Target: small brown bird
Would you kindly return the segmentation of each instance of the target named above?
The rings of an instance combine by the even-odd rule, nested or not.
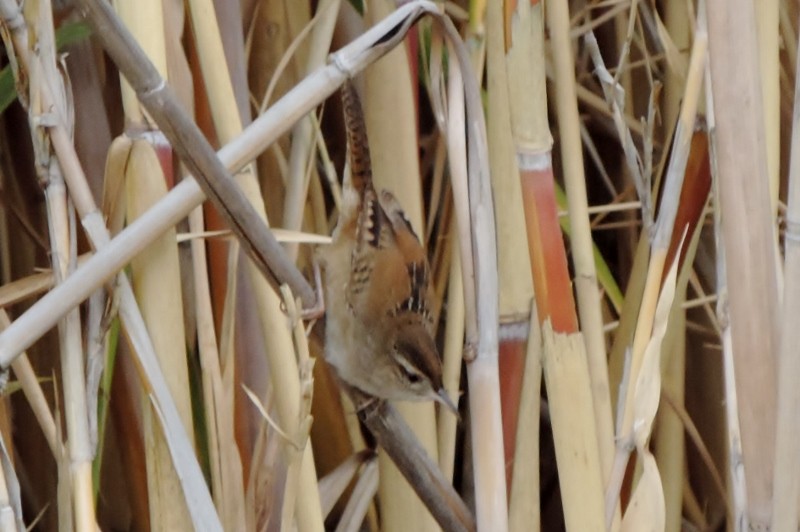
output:
[[[457,409],[443,389],[441,360],[434,342],[429,302],[431,297],[430,270],[424,249],[395,197],[385,189],[378,193],[373,186],[370,158],[362,108],[354,87],[348,81],[341,90],[349,150],[350,178],[345,178],[342,204],[332,243],[324,253],[327,316],[325,357],[346,383],[374,397],[391,400],[438,400],[457,414]]]

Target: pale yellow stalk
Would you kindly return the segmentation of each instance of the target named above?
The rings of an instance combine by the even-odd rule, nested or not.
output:
[[[545,64],[544,11],[541,3],[534,5],[520,1],[511,17],[510,34],[505,36],[510,48],[506,52],[509,71],[507,93],[510,106],[510,124],[516,151],[516,162],[519,167],[514,173],[518,191],[520,186],[519,170],[528,170],[533,161],[550,160],[553,140],[548,125]],[[542,374],[542,336],[535,305],[528,310],[531,314],[519,410],[511,488],[509,496],[509,526],[511,531],[540,530],[539,444],[540,394]],[[524,223],[518,223],[516,233],[521,236],[525,235]],[[526,277],[532,283],[529,257],[525,262],[527,268]],[[518,244],[521,250],[528,250],[527,241]]]
[[[457,402],[460,396],[459,386],[460,382],[464,336],[464,297],[460,255],[458,249],[456,224],[452,224],[450,233],[453,244],[451,248],[452,255],[447,293],[447,309],[443,355],[443,383],[449,397]],[[455,467],[456,435],[458,421],[455,416],[445,415],[439,415],[437,429],[439,445],[438,462],[441,470],[446,478],[452,481]]]
[[[542,333],[535,304],[532,307],[523,381],[520,399],[520,418],[517,427],[516,439],[518,451],[515,456],[511,488],[509,496],[509,530],[513,532],[538,532],[541,528],[539,442],[539,430],[541,402],[542,358]]]
[[[190,439],[194,439],[191,399],[185,344],[183,306],[177,244],[174,228],[157,239],[131,262],[132,285],[144,319],[172,395],[178,408],[183,427]],[[145,441],[151,444],[145,447],[147,460],[149,501],[153,526],[171,529],[189,521],[185,502],[180,495],[180,483],[173,471],[169,448],[146,398],[143,405]],[[135,140],[132,145],[125,176],[126,186],[127,219],[130,223],[147,210],[167,192],[165,179],[155,150],[149,140]]]
[[[674,299],[669,317],[668,326],[661,348],[661,379],[662,395],[667,395],[672,398],[673,408],[668,408],[664,404],[658,411],[652,447],[660,475],[665,505],[665,530],[669,532],[679,532],[682,525],[686,454],[685,438],[687,429],[673,407],[683,408],[686,383],[686,311],[685,307],[687,283],[693,270],[691,266],[700,240],[702,226],[698,225],[694,234],[685,236],[691,241],[685,242],[685,261],[680,270],[676,284]]]
[[[44,186],[52,266],[57,284],[62,282],[75,269],[77,242],[74,213],[68,203],[67,192],[60,164],[54,156],[47,138],[47,132],[38,119],[45,113],[55,112],[67,117],[71,103],[62,92],[56,101],[48,101],[47,86],[62,85],[61,75],[56,66],[56,53],[51,3],[47,0],[26,3],[24,10],[28,25],[36,28],[35,40],[29,44],[36,52],[27,66],[30,86],[28,111],[32,140],[36,157],[36,171]],[[69,487],[74,526],[81,531],[96,528],[91,463],[93,453],[90,436],[87,408],[80,311],[76,308],[65,315],[58,324],[61,380],[68,446],[64,461],[69,465],[59,480]]]
[[[300,306],[299,301],[294,300],[290,289],[284,284],[281,289],[286,310],[292,329],[292,333],[299,372],[301,395],[297,419],[286,419],[282,428],[287,431],[290,439],[289,444],[286,449],[289,455],[289,464],[287,470],[287,478],[282,511],[282,515],[287,517],[281,521],[281,532],[288,532],[294,529],[293,521],[288,516],[295,515],[296,501],[298,497],[298,490],[307,487],[300,484],[303,465],[305,449],[310,448],[309,433],[312,421],[310,413],[313,391],[313,382],[312,373],[314,361],[310,357],[304,325],[299,312]],[[320,517],[322,512],[320,502]]]
[[[574,268],[574,280],[577,297],[577,305],[590,375],[592,400],[603,482],[608,483],[613,459],[613,431],[604,334],[600,303],[600,295],[594,263],[592,238],[587,209],[587,200],[574,73],[574,62],[571,42],[568,36],[569,24],[569,12],[566,0],[557,0],[549,3],[546,11],[548,28],[550,32],[555,74],[555,92],[565,185],[569,206],[571,234],[570,238]]]
[[[163,78],[167,80],[167,61],[164,18],[164,12],[161,0],[113,0],[113,6],[146,54]],[[121,84],[122,98],[126,119],[129,123],[143,125],[147,122],[146,115],[134,91],[121,75]]]
[[[173,231],[167,231],[173,238],[166,240],[162,236],[156,244],[133,262],[133,284],[147,328],[179,414],[183,427],[192,442],[194,437],[183,328],[182,298],[180,291],[177,250]],[[143,406],[143,422],[149,498],[150,518],[153,527],[168,529],[190,520],[186,503],[181,494],[180,479],[173,468],[169,445],[159,426],[158,414],[151,408],[149,399],[145,395]],[[113,3],[119,15],[164,79],[168,79],[168,57],[164,6],[162,0],[147,0],[143,2],[117,0]],[[149,140],[134,142],[129,153],[130,160],[126,170],[125,180],[128,224],[166,193],[166,185],[159,161]],[[121,82],[123,106],[128,124],[148,126],[148,119],[134,91],[123,78]],[[171,294],[167,299],[172,305],[162,306],[160,298],[166,293]]]
[[[235,441],[231,413],[234,407],[232,397],[226,393],[221,374],[221,365],[212,309],[205,242],[201,239],[193,239],[191,243],[197,326],[197,345],[202,372],[204,407],[208,438],[209,464],[213,495],[223,523],[235,529],[241,529],[244,525],[245,514],[243,490],[243,474],[239,451]],[[189,225],[192,230],[203,229],[202,208],[196,208],[189,216]]]
[[[247,261],[245,266],[253,286],[270,364],[270,376],[279,415],[279,421],[282,425],[299,418],[300,400],[300,387],[299,372],[291,339],[291,330],[287,327],[281,307],[281,298],[269,285],[267,281],[251,261]],[[234,95],[234,89],[229,76],[218,74],[228,70],[213,4],[210,0],[193,0],[191,10],[203,76],[207,86],[214,124],[221,143],[227,143],[241,133],[243,126]],[[300,532],[322,530],[322,515],[316,483],[316,476],[310,445],[306,446],[301,468],[295,516]],[[250,202],[263,219],[267,219],[264,203],[253,165],[248,165],[238,180]]]
[[[23,354],[12,363],[14,374],[36,418],[53,455],[56,460],[63,450],[57,436],[55,421],[44,393],[28,358],[27,354]],[[5,310],[0,308],[0,330],[4,329],[9,326],[11,322]]]
[[[591,388],[583,339],[580,334],[556,333],[549,319],[542,324],[544,378],[547,384],[550,413],[553,425],[553,433],[566,528],[570,531],[595,530],[605,530],[605,509],[603,505],[603,480],[593,411],[591,407]]]
[[[490,170],[495,204],[503,207],[496,210],[498,253],[499,303],[501,323],[527,322],[533,295],[533,287],[526,237],[518,167],[515,155],[515,142],[520,142],[519,131],[512,131],[512,124],[518,128],[520,122],[524,122],[517,113],[525,113],[525,118],[541,112],[546,117],[546,96],[544,92],[544,56],[528,56],[522,61],[512,50],[519,50],[524,44],[515,39],[509,53],[507,68],[501,2],[490,2],[487,6],[486,22],[487,30],[486,38],[487,90],[488,99],[487,130],[490,154]],[[512,98],[511,90],[527,82],[528,92],[533,87],[541,89],[533,93],[527,92],[524,97]],[[539,85],[530,83],[539,73]],[[526,113],[525,104],[536,109]],[[545,128],[546,134],[549,139],[549,131]]]
[[[654,454],[661,474],[665,501],[665,532],[680,532],[682,521],[682,508],[684,477],[685,447],[685,436],[683,424],[671,408],[660,408],[656,419],[657,427],[653,437]],[[669,329],[664,341],[662,353],[662,387],[682,405],[685,391],[686,321],[686,311],[679,306],[685,299],[685,282],[682,290],[677,293],[672,313],[669,319]]]
[[[660,292],[652,321],[651,335],[647,343],[638,373],[631,375],[627,393],[632,399],[635,422],[630,437],[637,450],[637,459],[641,464],[642,472],[631,496],[630,503],[625,511],[621,528],[623,532],[637,532],[645,530],[659,531],[664,530],[665,522],[664,496],[658,468],[649,447],[653,422],[657,411],[661,393],[660,370],[661,347],[674,299],[676,281],[677,261],[673,261]],[[607,517],[609,524],[612,520],[607,510]]]
[[[758,57],[758,62],[760,74],[762,111],[764,126],[764,144],[766,148],[767,172],[771,204],[773,212],[777,212],[780,181],[779,167],[780,163],[780,105],[781,101],[780,92],[780,57],[779,0],[760,0],[755,10]],[[790,43],[787,48],[794,47],[794,43]]]
[[[683,427],[676,415],[671,410],[661,409],[658,414],[657,427],[654,437],[655,456],[663,479],[666,513],[665,532],[680,532],[682,525],[682,518],[685,448]],[[684,395],[685,381],[685,313],[675,309],[670,321],[671,335],[664,341],[673,343],[673,349],[665,348],[666,362],[663,366],[662,385],[682,404]],[[664,21],[672,42],[681,50],[688,48],[691,37],[687,6],[681,2],[670,2],[665,5]],[[677,64],[670,63],[666,78],[663,105],[666,127],[670,127],[677,119],[686,78],[686,72],[676,70]],[[685,298],[685,291],[679,290],[676,299]]]

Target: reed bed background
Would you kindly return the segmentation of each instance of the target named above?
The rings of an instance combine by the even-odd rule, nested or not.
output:
[[[394,1],[386,0],[114,0],[120,27],[104,21],[99,1],[0,0],[5,50],[0,82],[0,364],[6,371],[0,411],[0,530],[435,530],[439,527],[493,531],[641,531],[798,530],[800,494],[800,326],[800,165],[797,3],[779,0]],[[325,317],[313,316],[316,248],[326,245],[337,215],[346,150],[337,87],[353,76],[363,98],[376,184],[394,192],[430,253],[436,296],[434,312],[448,393],[459,400],[460,420],[431,404],[395,404],[429,457],[440,483],[418,475],[413,487],[404,478],[408,470],[379,427],[397,422],[385,409],[363,423],[323,359]],[[440,487],[451,482],[472,515],[464,515]],[[437,503],[462,516],[450,523]]]

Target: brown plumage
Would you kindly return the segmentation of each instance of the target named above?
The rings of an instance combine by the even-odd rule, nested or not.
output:
[[[430,270],[425,252],[397,200],[386,190],[377,192],[373,185],[368,142],[361,104],[353,86],[347,82],[341,91],[349,151],[350,178],[345,178],[342,205],[332,244],[324,252],[327,316],[325,356],[346,383],[378,398],[398,400],[438,400],[450,408],[456,409],[443,390],[441,361],[434,342],[430,309],[431,289]]]

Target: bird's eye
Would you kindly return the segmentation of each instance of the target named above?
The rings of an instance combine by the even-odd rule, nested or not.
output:
[[[400,356],[396,358],[397,360],[400,371],[408,382],[413,385],[420,384],[423,380],[423,375],[415,368],[404,357]]]
[[[421,382],[422,378],[418,373],[406,371],[404,369],[404,372],[409,382],[413,384],[417,384]]]

